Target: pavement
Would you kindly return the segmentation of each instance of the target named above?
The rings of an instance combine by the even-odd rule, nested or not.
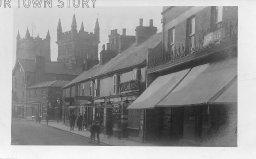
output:
[[[104,134],[100,134],[100,142],[108,145],[117,146],[155,146],[152,144],[148,143],[144,143],[131,140],[127,138],[123,138],[119,139],[116,137],[112,137],[114,136],[108,137],[108,136]],[[57,123],[56,121],[49,121],[48,123],[48,127],[49,126],[65,131],[75,134],[85,137],[90,138],[90,134],[89,130],[78,131],[76,127],[75,130],[70,131],[70,127],[61,122]],[[43,121],[41,123],[46,125],[46,123],[47,122]]]

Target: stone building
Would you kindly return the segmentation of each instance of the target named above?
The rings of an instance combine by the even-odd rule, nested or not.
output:
[[[237,117],[237,33],[238,11],[238,7],[218,6],[199,6],[195,7],[189,6],[173,6],[169,7],[163,7],[162,17],[163,29],[162,41],[155,47],[148,50],[147,67],[147,89],[127,108],[131,110],[143,110],[144,123],[142,127],[144,131],[143,137],[145,141],[158,142],[165,142],[165,144],[175,145],[236,146],[237,136],[236,137]]]
[[[27,92],[27,101],[28,105],[33,109],[29,109],[30,112],[26,112],[29,114],[34,117],[39,116],[43,119],[46,119],[47,114],[49,120],[53,120],[53,119],[58,121],[61,119],[62,113],[61,115],[62,95],[62,87],[70,81],[57,80],[53,80],[55,81],[48,81],[33,85],[28,87]]]
[[[51,61],[50,52],[50,39],[51,41],[49,30],[48,31],[46,37],[47,38],[40,38],[38,34],[37,37],[32,37],[30,34],[29,30],[27,28],[25,37],[23,38],[20,37],[20,33],[18,32],[16,39],[16,59],[35,59],[36,56],[42,56],[44,57],[46,61]]]
[[[58,23],[57,30],[57,42],[56,42],[58,46],[58,56],[57,60],[58,62],[62,62],[69,66],[70,67],[81,67],[83,64],[84,70],[87,70],[96,64],[98,64],[98,45],[100,41],[100,29],[98,19],[97,19],[95,24],[94,33],[85,31],[83,21],[79,30],[77,28],[76,18],[74,14],[73,17],[70,31],[63,32],[61,22],[60,18]]]
[[[96,65],[80,74],[79,76],[66,85],[63,89],[63,100],[65,101],[63,109],[63,119],[64,121],[68,120],[68,117],[71,112],[75,112],[76,114],[80,113],[87,117],[87,123],[90,124],[94,118],[95,110],[93,111],[94,104],[93,103],[93,98],[95,93],[94,88],[94,82],[95,76],[103,66],[109,62],[113,58],[126,49],[135,41],[135,36],[126,35],[125,30],[127,29],[123,29],[123,33],[121,36],[117,31],[117,29],[111,31],[109,37],[109,41],[106,49],[104,44],[100,53],[99,64]]]
[[[58,55],[57,61],[51,61],[50,40],[50,35],[49,31],[48,31],[45,39],[38,37],[32,37],[27,29],[26,33],[25,38],[21,38],[18,31],[17,38],[16,62],[13,71],[13,87],[12,91],[13,95],[13,101],[12,105],[13,109],[13,115],[23,117],[31,117],[30,109],[32,109],[31,105],[28,105],[27,94],[27,88],[33,85],[39,84],[43,82],[57,80],[61,80],[70,81],[80,74],[82,71],[87,70],[97,64],[98,64],[98,46],[100,39],[100,31],[98,19],[96,21],[94,33],[85,32],[83,22],[79,31],[77,31],[77,27],[75,15],[74,15],[71,27],[71,31],[62,32],[61,22],[59,21],[57,28],[57,33]]]

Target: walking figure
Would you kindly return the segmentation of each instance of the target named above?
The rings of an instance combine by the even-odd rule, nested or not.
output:
[[[79,114],[77,121],[78,131],[82,131],[82,126],[83,118],[81,114]]]
[[[95,131],[96,133],[95,128],[96,124],[95,126],[95,121],[93,121],[91,126],[90,129],[90,141],[91,143],[95,143]]]
[[[73,111],[70,116],[70,130],[74,130],[75,123],[76,117]]]

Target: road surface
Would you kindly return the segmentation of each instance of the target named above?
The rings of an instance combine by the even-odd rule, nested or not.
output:
[[[61,130],[48,126],[44,124],[35,123],[35,121],[26,120],[22,119],[13,119],[12,121],[12,125],[11,136],[12,142],[11,140],[12,145],[88,145],[92,146],[97,145],[105,145],[104,143],[98,144],[93,144],[89,143],[90,139],[82,136]]]

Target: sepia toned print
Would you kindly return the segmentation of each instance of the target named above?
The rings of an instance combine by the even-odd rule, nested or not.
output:
[[[109,23],[101,23],[101,18],[97,17],[93,21],[93,30],[88,30],[85,22],[77,23],[77,14],[71,14],[67,18],[70,24],[62,23],[67,19],[57,18],[55,27],[56,43],[52,40],[52,36],[48,30],[45,37],[36,36],[27,28],[25,36],[21,37],[21,32],[17,30],[15,63],[12,74],[13,83],[12,92],[12,145],[75,145],[148,146],[233,146],[237,146],[237,51],[238,29],[238,7],[234,6],[164,6],[158,14],[159,19],[148,19],[145,25],[145,18],[141,17],[135,18],[136,24],[131,28],[108,28]],[[56,61],[52,59],[52,53],[57,55]],[[51,49],[52,42],[57,49]],[[70,25],[68,30],[64,29],[66,25]],[[131,29],[135,32],[127,32]]]

